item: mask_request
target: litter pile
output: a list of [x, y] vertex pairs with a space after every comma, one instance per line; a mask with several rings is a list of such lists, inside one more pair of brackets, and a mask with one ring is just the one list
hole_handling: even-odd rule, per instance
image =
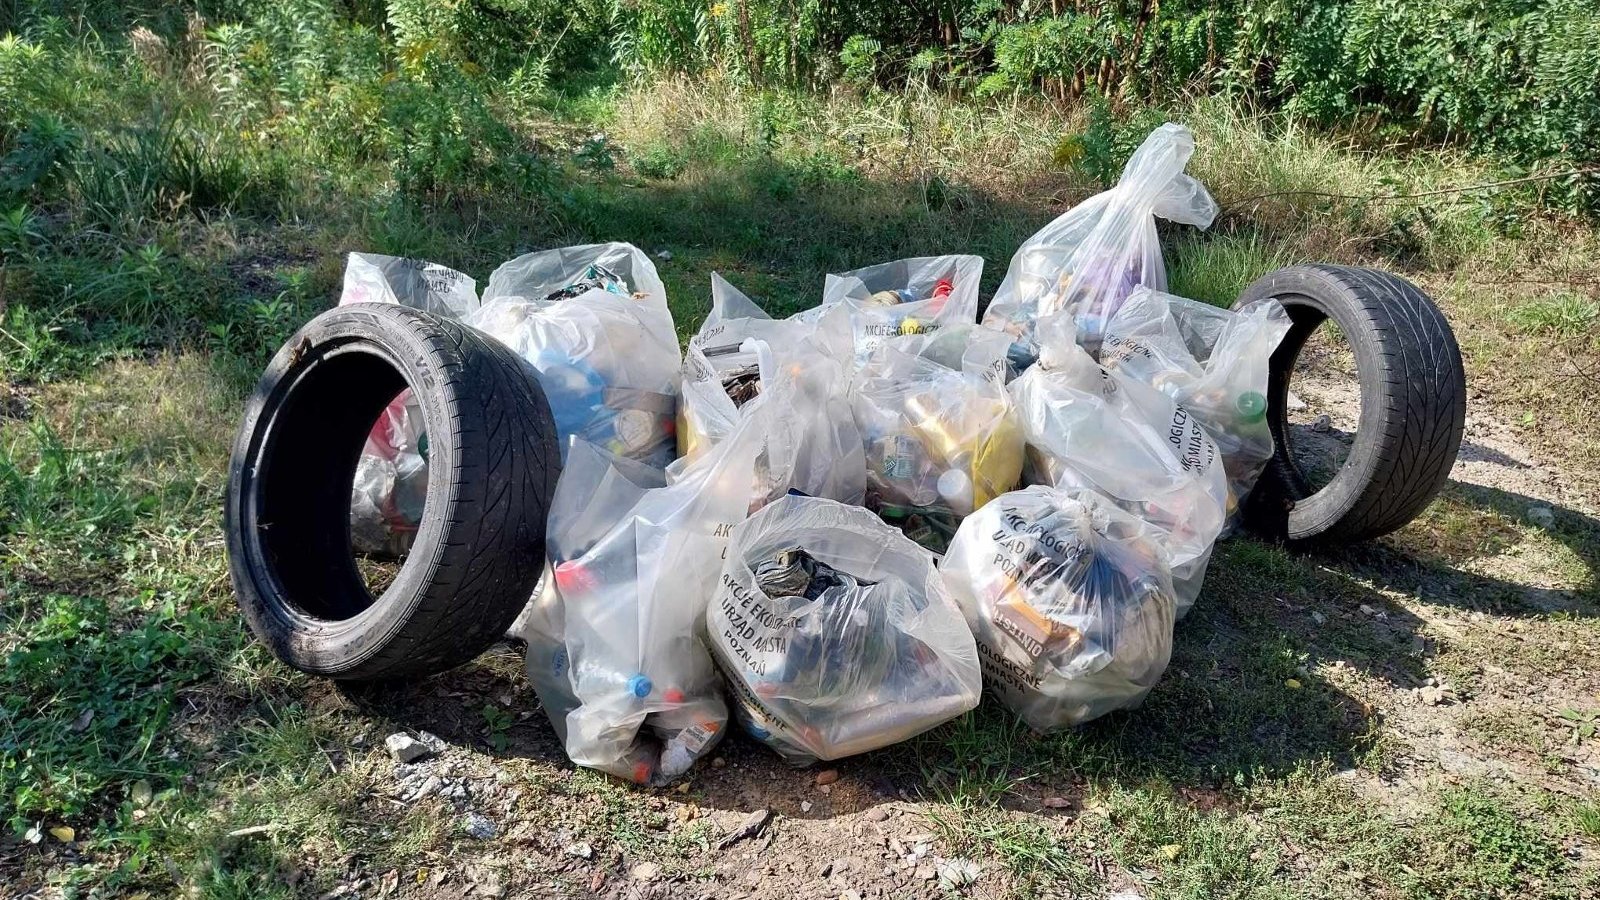
[[[963, 255], [900, 260], [827, 277], [819, 306], [779, 320], [714, 274], [711, 312], [681, 357], [664, 289], [651, 261], [632, 245], [613, 243], [530, 253], [498, 267], [478, 300], [472, 278], [428, 262], [352, 254], [341, 303], [398, 303], [461, 322], [513, 351], [547, 398], [564, 466], [547, 511], [544, 577], [511, 632], [527, 643], [527, 672], [572, 760], [642, 784], [679, 778], [726, 734], [731, 714], [754, 737], [797, 764], [841, 758], [902, 741], [974, 708], [984, 686], [1037, 730], [1065, 728], [1141, 702], [1168, 665], [1175, 623], [1198, 599], [1211, 552], [1274, 452], [1267, 420], [1268, 361], [1290, 326], [1276, 299], [1225, 311], [1168, 294], [1154, 217], [1205, 227], [1217, 211], [1205, 189], [1181, 170], [1194, 148], [1187, 129], [1164, 125], [1136, 151], [1117, 186], [1075, 206], [1018, 249], [981, 325], [977, 320], [982, 259]], [[415, 538], [429, 497], [430, 440], [415, 398], [405, 389], [386, 406], [368, 435], [351, 495], [351, 533], [358, 553], [401, 554]]]

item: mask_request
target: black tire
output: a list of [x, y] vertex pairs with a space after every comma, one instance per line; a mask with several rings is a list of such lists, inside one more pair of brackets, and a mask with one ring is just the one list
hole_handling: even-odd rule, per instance
[[[1328, 265], [1299, 265], [1270, 273], [1245, 289], [1235, 306], [1271, 297], [1284, 303], [1292, 327], [1272, 358], [1269, 371], [1268, 414], [1276, 451], [1252, 499], [1251, 512], [1256, 525], [1291, 541], [1356, 542], [1395, 531], [1420, 514], [1442, 487], [1456, 459], [1464, 427], [1466, 392], [1464, 369], [1455, 336], [1439, 308], [1413, 284], [1393, 274], [1365, 268]], [[1294, 365], [1311, 334], [1328, 318], [1344, 332], [1352, 350], [1359, 379], [1362, 410], [1350, 453], [1332, 479], [1316, 490], [1294, 460], [1288, 439], [1287, 400]]]
[[[430, 674], [466, 662], [497, 641], [530, 597], [543, 567], [547, 510], [560, 468], [555, 426], [533, 369], [505, 347], [458, 323], [394, 304], [354, 304], [330, 310], [308, 323], [274, 357], [249, 400], [231, 460], [225, 524], [231, 576], [240, 606], [252, 631], [281, 659], [299, 670], [344, 680], [381, 680]], [[365, 437], [382, 408], [409, 384], [419, 401], [429, 437], [429, 473], [424, 510], [412, 549], [389, 588], [374, 599], [353, 562], [349, 519], [354, 471]]]

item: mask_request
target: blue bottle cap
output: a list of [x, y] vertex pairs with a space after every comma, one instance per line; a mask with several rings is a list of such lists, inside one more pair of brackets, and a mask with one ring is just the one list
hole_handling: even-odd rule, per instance
[[629, 678], [627, 683], [628, 688], [635, 697], [639, 698], [643, 698], [649, 695], [653, 688], [651, 680], [646, 676], [642, 674], [637, 674]]

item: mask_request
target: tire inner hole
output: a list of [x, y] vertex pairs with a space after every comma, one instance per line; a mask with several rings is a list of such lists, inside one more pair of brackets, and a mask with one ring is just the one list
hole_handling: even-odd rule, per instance
[[1342, 329], [1331, 319], [1325, 319], [1312, 332], [1299, 353], [1289, 379], [1285, 434], [1287, 438], [1289, 456], [1313, 493], [1322, 490], [1336, 476], [1347, 460], [1354, 444], [1362, 410], [1360, 384], [1353, 349]]

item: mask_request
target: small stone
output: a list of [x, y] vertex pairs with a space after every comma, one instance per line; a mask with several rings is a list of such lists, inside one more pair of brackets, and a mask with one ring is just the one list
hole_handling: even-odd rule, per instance
[[563, 851], [565, 855], [585, 860], [589, 860], [593, 858], [594, 852], [592, 845], [586, 842], [578, 842], [566, 846]]
[[858, 891], [852, 889], [850, 890], [846, 890], [841, 893], [839, 900], [863, 900], [862, 894]]
[[385, 741], [385, 747], [393, 758], [400, 763], [411, 763], [433, 755], [434, 751], [421, 741], [415, 739], [404, 733], [395, 733], [387, 737]]
[[646, 882], [653, 882], [661, 876], [661, 868], [659, 864], [652, 862], [641, 862], [632, 867], [629, 874], [635, 881]]
[[1314, 623], [1321, 626], [1327, 622], [1327, 617], [1320, 612], [1312, 611], [1311, 616]]
[[467, 835], [478, 840], [487, 840], [493, 838], [498, 833], [498, 828], [494, 822], [481, 814], [473, 812], [466, 815], [463, 821], [463, 827]]
[[981, 865], [969, 859], [957, 857], [946, 859], [937, 864], [937, 876], [942, 886], [949, 888], [961, 888], [976, 882], [981, 873]]
[[743, 820], [738, 828], [721, 839], [716, 846], [720, 850], [724, 849], [739, 841], [758, 836], [772, 815], [768, 809], [759, 809], [751, 813]]
[[1377, 609], [1367, 604], [1361, 604], [1359, 607], [1359, 612], [1367, 616], [1375, 616], [1379, 613]]
[[1313, 432], [1322, 433], [1328, 433], [1331, 429], [1331, 419], [1329, 415], [1324, 414], [1318, 416], [1313, 422], [1310, 427]]
[[1546, 530], [1553, 528], [1555, 524], [1555, 512], [1551, 506], [1543, 504], [1534, 504], [1529, 507], [1526, 513], [1526, 517], [1530, 524]]
[[937, 878], [938, 875], [936, 866], [929, 864], [920, 864], [913, 870], [913, 878], [918, 881], [931, 881]]
[[662, 249], [656, 252], [656, 257], [664, 261], [671, 261], [673, 255], [671, 251], [666, 249]]
[[864, 819], [869, 822], [881, 822], [887, 820], [889, 813], [885, 807], [880, 806], [873, 807], [866, 811], [864, 815]]
[[129, 798], [136, 808], [146, 808], [153, 802], [153, 790], [149, 781], [141, 779], [133, 784], [130, 789]]
[[1042, 801], [1042, 807], [1049, 809], [1070, 809], [1074, 805], [1072, 800], [1065, 797], [1056, 796], [1047, 798]]
[[1419, 689], [1419, 695], [1424, 703], [1435, 706], [1444, 704], [1448, 700], [1446, 689], [1438, 686], [1426, 686]]
[[712, 764], [713, 768], [723, 768], [728, 764], [724, 758], [719, 756], [712, 760]]
[[429, 776], [416, 791], [406, 798], [406, 802], [414, 803], [429, 796], [438, 791], [442, 784], [442, 780], [436, 776]]
[[829, 769], [819, 772], [814, 779], [817, 786], [825, 786], [830, 785], [839, 780], [840, 774], [837, 769]]
[[88, 729], [92, 721], [94, 714], [93, 709], [85, 709], [79, 714], [71, 725], [70, 730], [74, 733], [80, 733]]
[[801, 801], [800, 806], [802, 813], [809, 813], [813, 806], [813, 804], [809, 801]]
[[603, 885], [606, 878], [606, 873], [604, 869], [595, 869], [591, 876], [589, 883], [589, 890], [590, 894], [597, 894]]
[[822, 794], [826, 796], [831, 794], [832, 789], [832, 785], [823, 785], [818, 787], [818, 791]]

